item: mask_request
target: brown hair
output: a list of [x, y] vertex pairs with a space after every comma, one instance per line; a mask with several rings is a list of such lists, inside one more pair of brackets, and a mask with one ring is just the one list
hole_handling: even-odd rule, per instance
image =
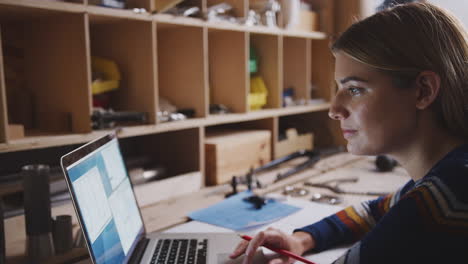
[[397, 86], [402, 87], [408, 87], [420, 72], [428, 70], [437, 73], [441, 79], [441, 87], [437, 98], [431, 107], [435, 110], [443, 126], [453, 134], [468, 139], [468, 35], [461, 22], [444, 10], [428, 3], [412, 3], [414, 4], [398, 5], [390, 9], [382, 11], [354, 24], [339, 37], [332, 46], [332, 52], [340, 51], [367, 65], [381, 70], [391, 75]]

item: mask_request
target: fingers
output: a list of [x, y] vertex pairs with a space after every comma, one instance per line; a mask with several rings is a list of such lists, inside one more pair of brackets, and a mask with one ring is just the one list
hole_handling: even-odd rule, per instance
[[[288, 242], [287, 235], [279, 230], [274, 228], [268, 228], [267, 230], [259, 232], [258, 234], [254, 236], [250, 242], [244, 240], [239, 243], [236, 248], [229, 257], [232, 259], [236, 258], [245, 253], [243, 264], [252, 263], [257, 250], [261, 246], [267, 244], [274, 247], [286, 249], [289, 250], [290, 246]], [[277, 263], [290, 263], [290, 260], [287, 258], [278, 258]]]
[[285, 259], [283, 258], [276, 258], [271, 260], [267, 263], [270, 264], [286, 264], [290, 263]]
[[246, 249], [249, 244], [249, 242], [245, 240], [242, 240], [237, 246], [235, 250], [231, 253], [229, 257], [232, 259], [236, 258], [244, 253]]
[[252, 263], [252, 261], [257, 250], [263, 243], [265, 238], [265, 233], [264, 231], [260, 231], [248, 244], [247, 250], [246, 248], [245, 252], [245, 257], [243, 263], [244, 264]]

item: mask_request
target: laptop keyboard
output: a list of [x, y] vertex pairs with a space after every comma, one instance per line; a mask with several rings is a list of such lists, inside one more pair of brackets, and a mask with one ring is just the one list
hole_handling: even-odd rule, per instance
[[150, 263], [153, 264], [206, 264], [207, 253], [208, 239], [202, 239], [198, 240], [196, 239], [160, 239], [157, 244]]

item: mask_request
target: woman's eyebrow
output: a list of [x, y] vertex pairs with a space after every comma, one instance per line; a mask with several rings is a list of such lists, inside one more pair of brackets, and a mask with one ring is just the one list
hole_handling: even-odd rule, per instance
[[344, 83], [351, 81], [368, 82], [369, 81], [356, 76], [350, 76], [345, 78], [344, 78], [340, 80], [341, 85], [342, 84], [346, 84]]

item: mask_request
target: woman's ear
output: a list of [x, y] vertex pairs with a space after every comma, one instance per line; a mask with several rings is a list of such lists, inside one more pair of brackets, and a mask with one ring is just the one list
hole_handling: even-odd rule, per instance
[[417, 91], [418, 95], [417, 93], [416, 107], [421, 110], [428, 108], [435, 100], [437, 98], [440, 88], [440, 78], [438, 74], [434, 72], [430, 71], [423, 71], [418, 75], [416, 79], [415, 84]]

